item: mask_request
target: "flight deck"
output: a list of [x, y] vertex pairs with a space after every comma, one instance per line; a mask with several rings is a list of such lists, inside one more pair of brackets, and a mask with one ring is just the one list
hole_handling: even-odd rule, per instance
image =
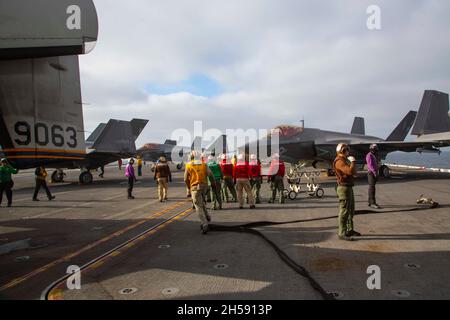
[[[335, 177], [318, 177], [325, 192], [323, 199], [301, 194], [294, 200], [286, 199], [286, 203], [268, 204], [269, 184], [263, 183], [262, 201], [255, 210], [239, 209], [237, 203], [224, 203], [223, 210], [209, 210], [212, 217], [212, 230], [205, 235], [201, 234], [199, 220], [186, 193], [181, 171], [176, 172], [169, 188], [169, 201], [158, 202], [152, 171], [146, 166], [134, 189], [135, 200], [127, 200], [125, 177], [115, 165], [105, 169], [105, 178], [100, 180], [95, 173], [92, 185], [78, 185], [78, 171], [67, 171], [66, 182], [48, 185], [57, 199], [49, 202], [42, 192], [39, 202], [31, 202], [34, 185], [34, 171], [23, 171], [14, 177], [15, 182], [13, 208], [6, 208], [4, 202], [0, 210], [0, 299], [123, 299], [278, 300], [325, 299], [327, 293], [331, 299], [450, 299], [450, 217], [449, 212], [450, 174], [392, 168], [392, 177], [381, 180], [377, 185], [377, 197], [382, 210], [375, 210], [367, 207], [367, 180], [362, 172], [356, 181], [355, 194], [356, 205], [355, 228], [364, 235], [355, 241], [342, 241], [337, 238], [337, 198], [334, 190]], [[381, 274], [380, 289], [368, 288], [371, 266], [378, 266]], [[415, 203], [421, 194], [441, 204], [435, 209]], [[73, 266], [81, 269], [78, 289], [69, 271]]]

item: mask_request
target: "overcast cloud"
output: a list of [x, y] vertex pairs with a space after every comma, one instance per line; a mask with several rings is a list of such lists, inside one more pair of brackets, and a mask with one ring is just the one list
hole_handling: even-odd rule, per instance
[[[94, 51], [80, 58], [82, 89], [86, 130], [92, 131], [99, 122], [105, 122], [110, 118], [128, 120], [134, 117], [150, 119], [149, 123], [136, 144], [139, 146], [146, 142], [163, 142], [177, 128], [193, 129], [193, 120], [204, 120], [204, 127], [225, 128], [270, 128], [280, 124], [298, 124], [299, 118], [304, 117], [306, 126], [339, 131], [349, 131], [355, 116], [365, 116], [367, 134], [386, 137], [408, 110], [418, 109], [424, 89], [433, 89], [450, 92], [450, 18], [450, 2], [433, 0], [422, 1], [400, 0], [379, 1], [349, 0], [345, 1], [251, 0], [242, 1], [150, 0], [94, 0], [99, 18], [99, 39]], [[371, 3], [381, 7], [381, 31], [371, 31], [366, 28], [366, 9]]]

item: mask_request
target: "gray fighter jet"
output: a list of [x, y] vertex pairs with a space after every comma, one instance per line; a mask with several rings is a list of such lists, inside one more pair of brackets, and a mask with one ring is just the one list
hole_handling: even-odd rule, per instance
[[[136, 151], [145, 161], [157, 162], [160, 156], [165, 156], [168, 161], [175, 163], [178, 170], [182, 170], [185, 161], [189, 161], [188, 156], [193, 150], [203, 153], [206, 156], [211, 154], [216, 155], [227, 152], [226, 139], [226, 135], [221, 135], [206, 148], [202, 148], [203, 142], [202, 137], [195, 137], [190, 147], [181, 146], [177, 146], [177, 142], [174, 140], [166, 140], [163, 144], [153, 143], [147, 143]], [[172, 155], [176, 155], [177, 159], [173, 159]]]
[[77, 168], [82, 169], [78, 180], [83, 184], [90, 184], [93, 180], [93, 176], [90, 171], [104, 166], [108, 164], [119, 160], [136, 156], [137, 152], [135, 142], [138, 137], [148, 122], [148, 120], [140, 119], [134, 119], [127, 121], [111, 119], [106, 123], [101, 123], [91, 134], [86, 141], [86, 157], [82, 160], [73, 161], [71, 164], [62, 163], [54, 165], [55, 168], [60, 168], [52, 173], [51, 177], [53, 182], [62, 182], [64, 174], [60, 169], [65, 168], [72, 169]]
[[[351, 133], [341, 133], [312, 128], [305, 128], [297, 126], [279, 126], [275, 128], [279, 135], [279, 150], [281, 158], [285, 161], [294, 164], [301, 163], [323, 169], [328, 169], [330, 175], [333, 161], [336, 155], [336, 146], [340, 143], [347, 143], [350, 147], [352, 155], [356, 158], [359, 165], [364, 166], [367, 153], [370, 145], [376, 143], [379, 149], [381, 160], [385, 159], [388, 153], [396, 151], [413, 152], [440, 152], [440, 148], [450, 146], [449, 98], [448, 94], [427, 89], [424, 94], [419, 112], [410, 111], [386, 139], [364, 135], [364, 121], [356, 118]], [[270, 149], [270, 138], [245, 145], [245, 149], [266, 147]], [[409, 142], [403, 141], [414, 124], [412, 134], [418, 136], [416, 140]], [[389, 168], [383, 164], [380, 169], [380, 175], [389, 176]]]
[[[177, 142], [175, 140], [171, 140], [167, 139], [163, 144], [155, 143], [147, 143], [143, 146], [137, 150], [137, 154], [141, 156], [144, 161], [157, 162], [160, 157], [162, 156], [166, 157], [167, 160], [172, 162], [172, 156], [172, 152], [177, 149], [181, 157], [182, 158], [189, 153], [191, 149], [187, 147], [177, 146]], [[183, 168], [183, 162], [173, 161], [176, 165], [177, 169], [180, 170]]]

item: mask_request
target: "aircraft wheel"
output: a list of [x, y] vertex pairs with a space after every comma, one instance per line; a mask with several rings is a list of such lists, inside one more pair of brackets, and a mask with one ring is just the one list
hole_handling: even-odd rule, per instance
[[322, 198], [324, 195], [324, 190], [322, 188], [318, 188], [316, 191], [316, 197], [318, 198]]
[[93, 180], [93, 177], [91, 173], [87, 171], [86, 172], [82, 172], [79, 177], [79, 182], [82, 184], [91, 184]]
[[335, 176], [335, 173], [333, 169], [328, 169], [327, 171], [327, 175], [328, 177], [333, 176]]
[[297, 196], [297, 193], [294, 191], [290, 191], [288, 195], [289, 199], [291, 200], [295, 200]]
[[64, 175], [59, 173], [56, 169], [55, 172], [54, 170], [51, 176], [51, 181], [54, 183], [59, 183], [63, 181], [63, 177]]
[[388, 166], [384, 165], [383, 164], [380, 168], [379, 172], [380, 176], [387, 178], [388, 178], [392, 175], [390, 175], [390, 170]]
[[181, 163], [180, 163], [176, 165], [176, 167], [179, 171], [180, 170], [183, 168], [183, 164]]

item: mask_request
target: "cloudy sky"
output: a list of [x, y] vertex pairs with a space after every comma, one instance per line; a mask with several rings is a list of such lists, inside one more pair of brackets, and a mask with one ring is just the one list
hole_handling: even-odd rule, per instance
[[[408, 111], [418, 109], [425, 88], [450, 92], [450, 18], [450, 2], [443, 0], [388, 0], [303, 1], [295, 0], [231, 0], [225, 1], [201, 0], [94, 0], [99, 18], [99, 36], [97, 46], [90, 54], [80, 57], [82, 89], [86, 130], [92, 131], [99, 122], [104, 122], [111, 118], [129, 120], [134, 117], [149, 119], [149, 123], [137, 143], [138, 147], [147, 142], [163, 142], [177, 127], [193, 131], [193, 120], [203, 120], [204, 128], [270, 128], [280, 124], [298, 124], [301, 118], [305, 118], [305, 126], [346, 132], [350, 130], [354, 116], [365, 116], [367, 134], [386, 137]], [[365, 11], [373, 3], [381, 8], [381, 30], [369, 30], [366, 23], [369, 16]]]

